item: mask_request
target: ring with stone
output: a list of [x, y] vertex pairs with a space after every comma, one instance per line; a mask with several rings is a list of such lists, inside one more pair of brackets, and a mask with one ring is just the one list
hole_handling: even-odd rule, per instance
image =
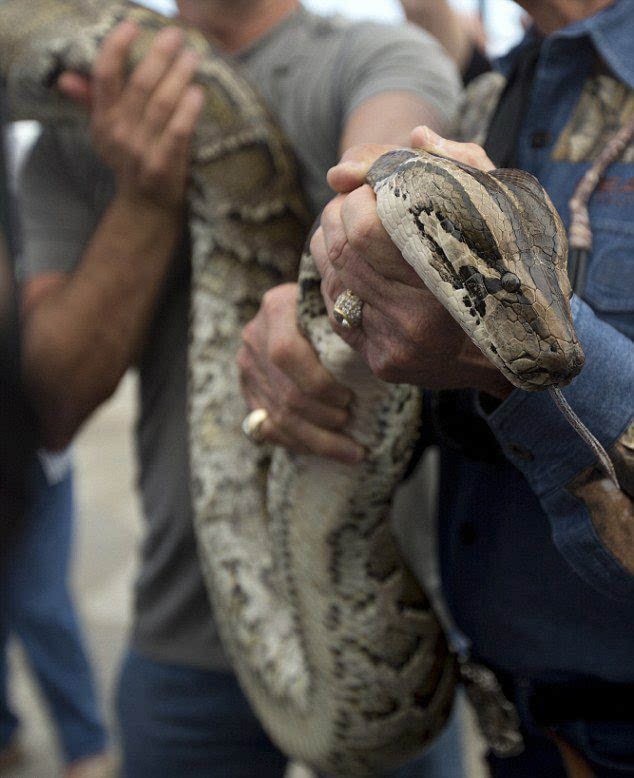
[[334, 317], [338, 324], [347, 328], [356, 328], [361, 326], [363, 302], [356, 294], [349, 289], [345, 289], [335, 300], [333, 312]]
[[261, 444], [264, 440], [262, 427], [269, 415], [267, 410], [263, 408], [258, 408], [251, 411], [244, 419], [242, 423], [242, 430], [246, 437], [253, 443], [257, 445]]

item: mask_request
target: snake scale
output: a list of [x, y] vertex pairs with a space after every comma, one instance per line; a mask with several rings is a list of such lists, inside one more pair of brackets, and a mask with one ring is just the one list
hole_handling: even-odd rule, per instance
[[[421, 398], [416, 388], [381, 383], [329, 326], [319, 288], [319, 278], [308, 253], [299, 271], [298, 322], [328, 369], [356, 395], [349, 431], [369, 452], [363, 464], [350, 466], [251, 445], [240, 429], [246, 408], [240, 397], [235, 359], [242, 326], [253, 316], [266, 289], [297, 276], [302, 244], [309, 227], [290, 148], [262, 103], [233, 65], [196, 31], [187, 30], [187, 44], [204, 55], [197, 78], [207, 95], [193, 143], [188, 203], [192, 250], [192, 288], [189, 357], [189, 424], [195, 527], [204, 571], [222, 638], [244, 690], [269, 734], [287, 754], [327, 773], [345, 775], [372, 774], [404, 761], [432, 739], [445, 723], [454, 694], [455, 662], [430, 603], [400, 557], [387, 523], [391, 496], [408, 463], [418, 432]], [[565, 275], [565, 236], [558, 217], [534, 178], [518, 172], [498, 171], [491, 176], [428, 154], [403, 150], [380, 158], [369, 174], [383, 222], [404, 255], [480, 346], [514, 384], [531, 389], [567, 382], [581, 368], [582, 356], [571, 323]], [[129, 2], [77, 0], [5, 0], [0, 6], [0, 62], [12, 118], [58, 123], [86, 122], [85, 114], [54, 91], [56, 76], [67, 68], [88, 74], [101, 40], [120, 19], [133, 19], [141, 29], [129, 66], [140, 60], [155, 32], [169, 20]], [[526, 208], [534, 214], [532, 221], [517, 218]]]

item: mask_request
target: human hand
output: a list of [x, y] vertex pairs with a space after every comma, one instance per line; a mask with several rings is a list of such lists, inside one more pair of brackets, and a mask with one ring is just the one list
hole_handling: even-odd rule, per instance
[[192, 82], [199, 60], [198, 55], [185, 48], [182, 32], [173, 26], [158, 33], [148, 52], [129, 77], [125, 77], [125, 65], [139, 30], [135, 25], [123, 21], [108, 35], [95, 62], [91, 82], [74, 73], [63, 73], [58, 82], [59, 89], [70, 97], [91, 104], [91, 128], [95, 145], [103, 159], [114, 171], [117, 184], [117, 194], [135, 205], [147, 204], [164, 210], [181, 212], [188, 172], [190, 139], [203, 102], [202, 88]]
[[267, 291], [256, 316], [242, 331], [242, 345], [237, 357], [242, 393], [251, 409], [264, 408], [269, 415], [260, 428], [263, 439], [298, 453], [311, 453], [349, 463], [361, 461], [364, 453], [362, 447], [340, 431], [348, 420], [348, 407], [352, 399], [351, 391], [337, 383], [321, 364], [310, 344], [297, 329], [295, 318], [296, 284], [285, 284]]
[[[322, 291], [333, 327], [346, 342], [362, 354], [375, 374], [385, 381], [409, 383], [435, 389], [472, 386], [503, 397], [510, 387], [500, 373], [484, 356], [431, 293], [404, 259], [385, 231], [376, 213], [376, 203], [373, 191], [366, 184], [350, 191], [353, 182], [363, 180], [372, 162], [372, 154], [380, 150], [363, 147], [348, 151], [341, 164], [330, 170], [329, 180], [335, 188], [348, 193], [334, 198], [323, 212], [320, 229], [313, 236], [311, 250], [322, 277]], [[482, 169], [491, 169], [493, 165], [481, 148], [472, 144], [459, 144], [441, 138], [427, 128], [417, 128], [412, 135], [412, 143], [429, 152], [453, 157]], [[361, 328], [342, 328], [333, 317], [334, 300], [347, 287], [364, 301]]]

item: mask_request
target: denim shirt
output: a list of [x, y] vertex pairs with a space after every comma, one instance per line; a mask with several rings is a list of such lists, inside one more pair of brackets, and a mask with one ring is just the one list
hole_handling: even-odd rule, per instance
[[[476, 461], [445, 448], [441, 449], [440, 525], [439, 532], [443, 586], [454, 620], [472, 643], [473, 655], [513, 675], [559, 682], [588, 675], [619, 682], [634, 682], [634, 578], [600, 540], [585, 504], [566, 489], [574, 477], [594, 462], [594, 454], [565, 421], [547, 393], [516, 390], [490, 415], [484, 414], [508, 461], [496, 464]], [[578, 181], [605, 142], [634, 107], [634, 1], [621, 0], [593, 17], [573, 24], [547, 38], [541, 50], [529, 104], [518, 141], [518, 166], [537, 176], [568, 226], [568, 202]], [[608, 450], [634, 420], [634, 143], [619, 160], [611, 165], [591, 198], [589, 206], [593, 245], [584, 289], [571, 300], [575, 326], [586, 357], [585, 367], [564, 393], [572, 408]], [[514, 55], [501, 63], [502, 72]]]

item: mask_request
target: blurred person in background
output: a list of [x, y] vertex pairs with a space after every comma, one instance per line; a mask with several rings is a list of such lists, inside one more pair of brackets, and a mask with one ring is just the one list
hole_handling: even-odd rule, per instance
[[[473, 82], [457, 138], [485, 145], [445, 140], [424, 127], [413, 132], [411, 144], [478, 168], [519, 167], [540, 178], [568, 229], [580, 203], [588, 205], [590, 236], [577, 234], [569, 259], [574, 324], [586, 355], [583, 370], [564, 391], [569, 402], [610, 453], [619, 476], [620, 489], [608, 480], [593, 454], [558, 411], [547, 393], [515, 390], [475, 346], [404, 261], [377, 219], [374, 193], [362, 183], [369, 164], [388, 147], [368, 146], [349, 151], [328, 178], [340, 195], [326, 207], [310, 247], [322, 274], [322, 291], [330, 313], [337, 295], [348, 287], [363, 300], [361, 327], [345, 330], [331, 317], [332, 325], [383, 380], [416, 384], [426, 389], [422, 445], [439, 445], [441, 466], [438, 523], [443, 593], [473, 661], [479, 663], [490, 707], [482, 712], [491, 737], [487, 763], [494, 778], [611, 778], [634, 775], [634, 433], [634, 185], [634, 71], [632, 67], [634, 4], [631, 0], [521, 0], [535, 23], [519, 46], [499, 63], [499, 70]], [[301, 350], [293, 318], [277, 312], [275, 329], [265, 304], [246, 329], [239, 363], [248, 404], [269, 412], [260, 430], [264, 439], [298, 450], [320, 452], [318, 431], [305, 435], [307, 421], [315, 422], [314, 397], [300, 390], [320, 368], [311, 352]], [[295, 390], [295, 407], [302, 407], [306, 424], [295, 423], [283, 401]], [[330, 455], [349, 462], [350, 439]]]
[[[130, 648], [123, 663], [117, 702], [123, 749], [123, 775], [127, 778], [186, 778], [283, 775], [286, 758], [269, 742], [239, 688], [221, 648], [202, 577], [192, 524], [186, 422], [187, 329], [190, 288], [189, 246], [183, 222], [190, 138], [202, 105], [201, 89], [191, 83], [198, 61], [175, 28], [160, 32], [146, 57], [126, 82], [123, 65], [137, 29], [124, 23], [105, 40], [90, 82], [67, 72], [58, 83], [67, 94], [90, 103], [92, 145], [82, 133], [45, 130], [25, 164], [19, 189], [25, 237], [22, 264], [25, 317], [25, 362], [49, 446], [65, 447], [85, 418], [113, 392], [129, 366], [139, 365], [141, 402], [138, 426], [139, 478], [147, 529], [135, 591], [134, 621]], [[423, 121], [441, 130], [451, 121], [460, 92], [454, 66], [438, 43], [417, 28], [346, 22], [314, 16], [293, 0], [179, 0], [179, 14], [235, 56], [282, 125], [297, 152], [302, 184], [314, 216], [332, 196], [324, 174], [346, 148], [364, 142], [407, 143], [410, 127]], [[454, 728], [447, 745], [397, 774], [455, 778], [462, 774], [459, 738]], [[279, 287], [270, 303], [293, 307], [295, 284]], [[331, 418], [337, 428], [348, 413], [340, 406]]]
[[35, 452], [38, 441], [38, 424], [22, 374], [20, 315], [13, 259], [19, 251], [19, 239], [5, 158], [4, 127], [0, 114], [0, 207], [1, 223], [0, 246], [0, 435], [3, 441], [0, 463], [0, 673], [0, 772], [22, 765], [29, 756], [21, 747], [17, 731], [19, 722], [9, 703], [7, 650], [10, 637], [18, 637], [50, 708], [62, 746], [66, 778], [105, 778], [112, 775], [112, 760], [105, 754], [106, 734], [98, 709], [90, 667], [81, 640], [77, 616], [69, 593], [68, 582], [73, 514], [72, 493], [72, 475], [69, 456]]
[[21, 356], [18, 294], [14, 275], [13, 256], [17, 247], [14, 209], [9, 195], [8, 174], [6, 160], [2, 93], [0, 89], [0, 438], [3, 442], [0, 451], [0, 548], [2, 552], [0, 565], [4, 567], [6, 550], [25, 516], [28, 497], [28, 474], [34, 459], [37, 430], [34, 414], [21, 378]]
[[9, 703], [7, 650], [10, 637], [18, 639], [49, 708], [61, 746], [65, 778], [108, 778], [114, 775], [114, 760], [106, 751], [106, 733], [97, 699], [91, 667], [83, 643], [78, 615], [69, 589], [69, 580], [74, 516], [72, 467], [69, 453], [56, 455], [40, 450], [31, 470], [30, 494], [25, 519], [6, 551], [0, 575], [0, 770], [26, 762], [29, 754], [20, 746], [19, 722]]
[[462, 11], [452, 8], [446, 0], [399, 0], [407, 20], [425, 29], [440, 42], [455, 62], [463, 78], [463, 82], [467, 84], [476, 77], [491, 69], [486, 50], [486, 33], [480, 13]]

